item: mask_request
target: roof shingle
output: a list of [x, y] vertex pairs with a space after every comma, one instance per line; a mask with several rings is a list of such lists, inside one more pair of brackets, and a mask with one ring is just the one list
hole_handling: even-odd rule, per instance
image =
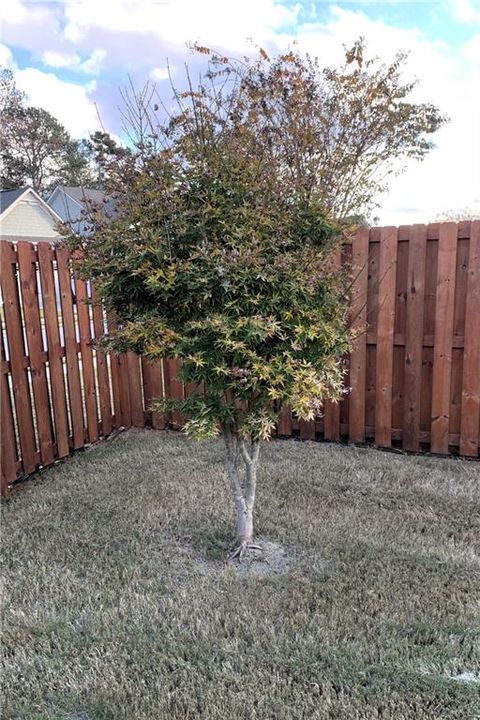
[[30, 188], [23, 187], [25, 188], [21, 188], [9, 190], [0, 190], [0, 215], [14, 202]]

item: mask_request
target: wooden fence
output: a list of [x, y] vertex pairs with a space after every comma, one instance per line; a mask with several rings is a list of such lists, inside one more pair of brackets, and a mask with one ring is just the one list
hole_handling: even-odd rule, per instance
[[[278, 435], [307, 439], [348, 440], [358, 443], [372, 441], [379, 447], [399, 446], [409, 451], [429, 450], [441, 454], [453, 452], [478, 458], [480, 422], [480, 221], [471, 222], [360, 229], [351, 244], [338, 253], [337, 262], [350, 261], [354, 268], [352, 315], [360, 332], [348, 362], [347, 392], [341, 404], [327, 402], [321, 417], [314, 422], [298, 421], [285, 410], [279, 420]], [[178, 362], [172, 361], [152, 365], [132, 353], [119, 357], [100, 354], [90, 341], [101, 336], [109, 324], [98, 305], [84, 302], [92, 296], [90, 284], [73, 277], [67, 252], [44, 243], [35, 246], [26, 241], [15, 244], [1, 241], [2, 336], [1, 411], [2, 491], [15, 480], [110, 434], [115, 428], [135, 426], [180, 427], [183, 419], [176, 414], [166, 417], [149, 411], [150, 399], [163, 395], [181, 397], [190, 390], [177, 379]]]

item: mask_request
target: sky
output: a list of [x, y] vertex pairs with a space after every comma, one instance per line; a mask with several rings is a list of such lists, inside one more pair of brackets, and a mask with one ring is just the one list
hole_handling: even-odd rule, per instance
[[405, 68], [405, 80], [419, 79], [413, 97], [420, 102], [434, 102], [451, 120], [433, 138], [436, 146], [422, 163], [409, 162], [404, 173], [392, 179], [388, 192], [378, 199], [378, 223], [395, 225], [434, 221], [439, 214], [466, 208], [480, 212], [480, 0], [336, 0], [80, 0], [3, 0], [0, 5], [0, 65], [12, 68], [18, 87], [26, 93], [30, 104], [45, 108], [60, 120], [74, 137], [83, 137], [102, 127], [121, 138], [120, 89], [126, 86], [129, 75], [138, 87], [149, 79], [157, 82], [160, 92], [168, 93], [167, 63], [175, 83], [182, 84], [186, 63], [195, 70], [196, 58], [189, 52], [188, 43], [199, 42], [231, 56], [254, 55], [259, 45], [272, 55], [293, 47], [317, 57], [324, 66], [341, 64], [345, 45], [350, 47], [359, 36], [365, 37], [369, 53], [389, 62], [399, 50], [410, 52]]

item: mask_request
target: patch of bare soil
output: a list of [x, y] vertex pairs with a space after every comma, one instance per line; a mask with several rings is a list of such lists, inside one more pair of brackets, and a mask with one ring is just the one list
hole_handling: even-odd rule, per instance
[[195, 560], [195, 565], [203, 574], [215, 576], [229, 571], [242, 576], [249, 576], [266, 577], [286, 574], [294, 564], [295, 558], [293, 550], [285, 547], [278, 543], [257, 537], [256, 542], [263, 550], [248, 550], [240, 562], [238, 558], [221, 560], [206, 560], [197, 556]]

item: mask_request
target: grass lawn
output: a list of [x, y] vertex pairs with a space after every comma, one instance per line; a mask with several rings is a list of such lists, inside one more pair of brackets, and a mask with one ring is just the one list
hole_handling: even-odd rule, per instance
[[6, 595], [4, 617], [3, 720], [18, 718], [32, 720], [188, 720], [315, 720], [480, 718], [480, 464], [455, 460], [403, 456], [367, 449], [279, 440], [265, 447], [259, 481], [256, 522], [258, 535], [283, 547], [290, 561], [289, 571], [261, 576], [222, 565], [231, 535], [233, 518], [224, 475], [220, 443], [195, 444], [176, 432], [130, 431], [47, 471], [17, 489], [4, 506], [2, 529]]

